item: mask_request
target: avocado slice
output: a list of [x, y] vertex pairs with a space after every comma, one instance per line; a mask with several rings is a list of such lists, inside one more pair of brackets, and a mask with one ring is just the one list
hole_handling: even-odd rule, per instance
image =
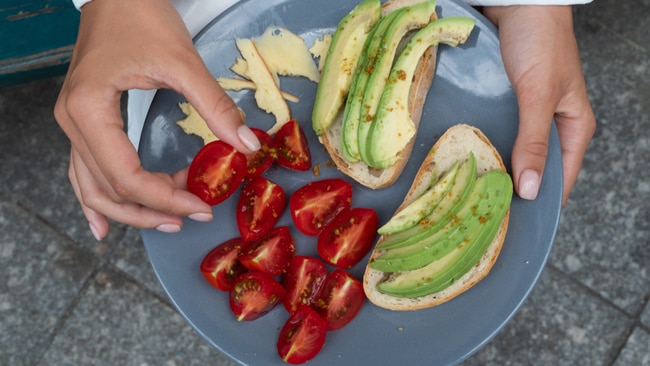
[[448, 193], [453, 185], [459, 168], [459, 164], [457, 161], [440, 179], [415, 200], [394, 215], [388, 222], [378, 229], [378, 233], [384, 235], [403, 231], [414, 226], [434, 210]]
[[341, 137], [341, 148], [342, 154], [347, 161], [354, 162], [359, 161], [360, 155], [357, 140], [357, 128], [359, 121], [361, 104], [365, 92], [367, 81], [373, 71], [376, 57], [382, 47], [383, 34], [398, 14], [398, 10], [389, 14], [378, 21], [367, 38], [353, 77], [347, 99], [342, 122]]
[[474, 267], [484, 254], [498, 231], [502, 221], [510, 206], [513, 191], [511, 177], [498, 169], [487, 173], [482, 177], [488, 177], [489, 185], [481, 200], [490, 202], [490, 210], [491, 216], [468, 240], [453, 248], [450, 252], [426, 266], [416, 270], [394, 273], [385, 281], [378, 285], [378, 290], [391, 296], [412, 298], [424, 296], [441, 291], [448, 287]]
[[377, 247], [378, 250], [387, 250], [406, 246], [414, 244], [445, 226], [456, 214], [464, 204], [472, 191], [476, 181], [476, 161], [472, 152], [469, 157], [465, 162], [461, 164], [454, 180], [452, 187], [437, 206], [414, 226], [406, 230], [388, 235], [384, 239]]
[[444, 227], [440, 230], [432, 233], [427, 237], [412, 245], [386, 251], [372, 262], [371, 267], [386, 272], [412, 271], [423, 267], [451, 253], [453, 249], [473, 242], [481, 235], [482, 231], [491, 230], [493, 226], [499, 228], [504, 215], [495, 214], [495, 207], [501, 207], [506, 200], [509, 204], [510, 197], [503, 196], [505, 178], [509, 181], [509, 175], [499, 170], [493, 170], [478, 178], [470, 196], [456, 216]]
[[428, 0], [414, 5], [401, 8], [391, 13], [379, 21], [376, 32], [366, 51], [367, 55], [364, 59], [363, 71], [353, 85], [353, 98], [348, 98], [349, 103], [346, 110], [346, 115], [343, 121], [342, 140], [346, 148], [351, 155], [349, 160], [353, 162], [363, 158], [365, 146], [365, 138], [367, 134], [369, 123], [374, 117], [375, 112], [385, 85], [385, 81], [389, 74], [400, 42], [406, 33], [414, 29], [421, 29], [428, 23], [435, 12], [435, 0]]
[[353, 72], [361, 53], [365, 40], [373, 26], [381, 18], [381, 5], [379, 0], [364, 0], [348, 13], [339, 23], [334, 33], [326, 56], [325, 63], [318, 86], [312, 116], [312, 126], [317, 135], [321, 135], [326, 131], [336, 118], [339, 110], [348, 94]]
[[399, 157], [399, 153], [403, 150], [416, 133], [416, 128], [408, 110], [408, 103], [409, 93], [416, 67], [421, 57], [428, 48], [442, 43], [452, 46], [456, 46], [465, 42], [468, 38], [475, 24], [474, 19], [463, 17], [445, 17], [430, 23], [415, 34], [401, 52], [392, 69], [379, 103], [376, 115], [369, 128], [366, 148], [367, 160], [363, 160], [370, 166], [379, 169], [384, 169], [394, 164]]

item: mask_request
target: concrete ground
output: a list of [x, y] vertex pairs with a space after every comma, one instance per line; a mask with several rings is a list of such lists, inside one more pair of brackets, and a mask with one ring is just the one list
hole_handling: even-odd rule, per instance
[[[0, 365], [233, 365], [198, 335], [173, 308], [151, 270], [137, 229], [113, 224], [109, 237], [99, 243], [92, 238], [67, 179], [69, 143], [55, 122], [51, 112], [63, 79], [55, 78], [0, 89], [0, 333]], [[650, 38], [650, 0], [625, 1], [599, 0], [575, 8], [575, 23], [588, 86], [599, 125], [584, 162], [583, 169], [570, 200], [563, 211], [555, 245], [541, 280], [517, 315], [491, 342], [463, 365], [650, 365], [650, 196]]]

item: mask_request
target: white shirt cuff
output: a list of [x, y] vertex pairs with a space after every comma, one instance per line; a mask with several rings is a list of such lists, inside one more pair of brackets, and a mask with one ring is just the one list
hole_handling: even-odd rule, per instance
[[73, 3], [76, 8], [80, 10], [83, 5], [91, 1], [92, 0], [72, 0]]
[[462, 0], [469, 5], [484, 6], [497, 6], [520, 5], [570, 5], [585, 4], [590, 2], [593, 0]]

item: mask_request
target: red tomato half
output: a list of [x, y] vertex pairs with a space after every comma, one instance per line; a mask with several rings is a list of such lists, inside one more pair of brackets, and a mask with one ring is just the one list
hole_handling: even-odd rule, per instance
[[189, 168], [187, 180], [187, 184], [188, 190], [196, 195], [210, 205], [215, 205], [227, 199], [239, 186], [242, 182], [246, 174], [247, 168], [247, 163], [246, 156], [236, 150], [231, 146], [223, 141], [217, 140], [205, 145], [195, 156]]
[[318, 235], [317, 246], [317, 250], [319, 254], [327, 263], [340, 268], [350, 268], [360, 261], [371, 249], [375, 239], [378, 227], [378, 218], [374, 209], [364, 208], [355, 208], [341, 213]]
[[251, 130], [257, 137], [260, 142], [261, 146], [259, 150], [251, 154], [247, 154], [247, 177], [249, 178], [261, 175], [269, 169], [273, 165], [275, 158], [275, 150], [273, 141], [266, 131], [256, 128], [250, 128]]
[[327, 322], [328, 330], [337, 330], [348, 324], [357, 314], [361, 308], [365, 300], [365, 295], [362, 283], [354, 277], [342, 269], [337, 269], [329, 274], [313, 307], [320, 316]]
[[266, 274], [257, 272], [247, 272], [236, 278], [230, 291], [229, 303], [232, 311], [238, 321], [248, 321], [256, 319], [266, 314], [274, 308], [283, 298], [286, 292], [279, 282], [272, 277]]
[[336, 215], [350, 207], [352, 199], [352, 185], [343, 179], [335, 178], [310, 182], [295, 191], [290, 198], [289, 203], [292, 218], [297, 228], [306, 235], [314, 236], [319, 234], [327, 224], [331, 222]]
[[297, 121], [291, 120], [281, 127], [274, 137], [274, 142], [276, 149], [276, 158], [279, 165], [289, 169], [300, 171], [306, 171], [311, 169], [311, 155], [305, 134]]
[[254, 241], [260, 238], [264, 235], [276, 224], [283, 212], [286, 205], [286, 196], [282, 187], [262, 176], [258, 176], [250, 179], [244, 184], [237, 204], [236, 213], [236, 220], [239, 231], [243, 239], [247, 241]]
[[282, 303], [289, 313], [294, 313], [300, 305], [311, 305], [315, 300], [324, 282], [327, 275], [327, 269], [324, 263], [320, 260], [316, 258], [307, 256], [294, 256], [291, 260], [286, 273], [284, 275], [281, 282], [287, 293]]
[[306, 305], [302, 305], [289, 318], [281, 330], [278, 338], [277, 347], [278, 353], [283, 360], [290, 364], [301, 364], [310, 360], [316, 356], [322, 348], [325, 342], [327, 330], [326, 322], [311, 308]]
[[200, 266], [200, 270], [205, 278], [211, 285], [220, 290], [226, 291], [230, 290], [232, 284], [237, 276], [247, 271], [237, 258], [246, 246], [246, 242], [240, 238], [233, 238], [213, 248], [204, 258]]
[[240, 262], [247, 268], [252, 271], [261, 272], [274, 276], [280, 275], [285, 272], [296, 250], [296, 246], [287, 226], [282, 226], [272, 229], [270, 232], [247, 248], [239, 257]]

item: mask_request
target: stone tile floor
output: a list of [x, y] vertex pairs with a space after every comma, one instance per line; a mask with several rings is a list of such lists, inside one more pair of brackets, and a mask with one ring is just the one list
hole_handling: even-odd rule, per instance
[[[51, 110], [63, 79], [55, 78], [0, 89], [0, 293], [0, 365], [176, 365], [203, 364], [230, 365], [235, 364], [209, 346], [172, 307], [151, 269], [136, 229], [114, 224], [107, 239], [97, 243], [91, 236], [67, 180], [69, 143], [53, 119]], [[538, 285], [514, 319], [486, 346], [463, 365], [650, 365], [650, 206], [647, 202], [650, 197], [650, 43], [650, 0], [627, 1], [598, 0], [590, 5], [575, 7], [575, 24], [591, 97], [599, 125], [584, 162], [583, 171], [563, 214], [551, 257]]]

